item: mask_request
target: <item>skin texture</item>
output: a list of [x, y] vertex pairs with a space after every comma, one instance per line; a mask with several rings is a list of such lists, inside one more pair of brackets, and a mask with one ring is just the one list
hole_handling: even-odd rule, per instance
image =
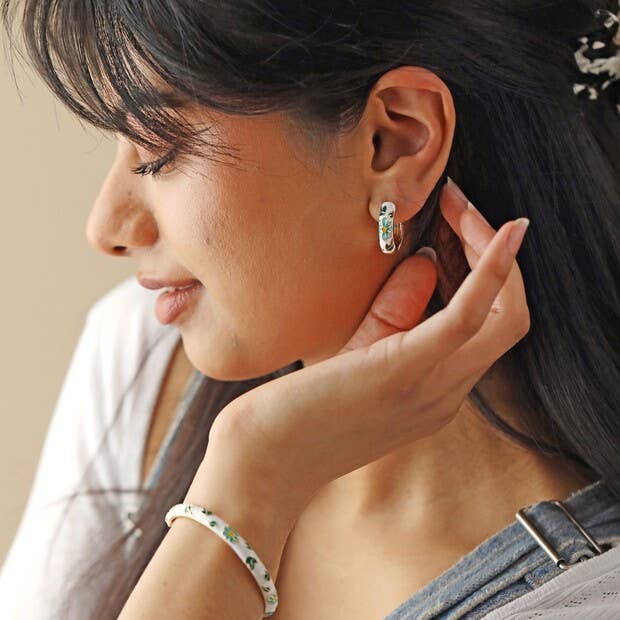
[[[223, 142], [238, 146], [241, 166], [230, 166], [194, 158], [157, 178], [142, 178], [129, 172], [129, 168], [157, 156], [120, 139], [117, 156], [88, 219], [87, 238], [96, 249], [114, 254], [113, 246], [126, 246], [125, 255], [134, 259], [141, 274], [200, 279], [204, 286], [199, 304], [177, 320], [187, 353], [193, 364], [208, 376], [230, 380], [254, 377], [301, 358], [307, 365], [335, 354], [352, 336], [374, 298], [401, 255], [385, 255], [379, 251], [376, 228], [380, 201], [391, 199], [398, 205], [396, 222], [409, 220], [420, 210], [445, 167], [453, 132], [454, 115], [444, 131], [441, 100], [430, 90], [410, 100], [436, 129], [426, 142], [427, 128], [420, 122], [409, 120], [400, 125], [389, 118], [381, 98], [374, 98], [368, 115], [356, 130], [333, 141], [324, 160], [318, 163], [303, 143], [303, 137], [280, 115], [273, 114], [251, 118], [233, 117], [211, 112]], [[382, 93], [396, 110], [402, 104], [393, 88]], [[372, 138], [375, 131], [382, 136], [381, 153], [375, 153]], [[400, 71], [393, 74], [392, 83], [407, 72]], [[406, 187], [400, 177], [409, 177]]]
[[[87, 238], [94, 248], [109, 255], [131, 257], [141, 275], [199, 279], [205, 287], [197, 304], [176, 320], [189, 361], [206, 375], [231, 381], [261, 375], [301, 358], [307, 366], [335, 355], [352, 337], [387, 278], [406, 253], [406, 245], [416, 238], [413, 230], [398, 254], [383, 255], [378, 248], [377, 227], [379, 204], [386, 199], [396, 203], [396, 222], [409, 222], [422, 207], [445, 169], [457, 120], [450, 92], [441, 79], [421, 67], [400, 67], [382, 75], [371, 92], [361, 121], [350, 133], [333, 137], [320, 158], [283, 115], [271, 114], [258, 117], [232, 117], [210, 111], [222, 140], [239, 148], [240, 164], [234, 167], [196, 159], [178, 161], [178, 168], [155, 178], [134, 176], [129, 168], [162, 154], [149, 153], [120, 137], [117, 154], [87, 222]], [[410, 578], [421, 586], [483, 540], [514, 520], [514, 512], [525, 505], [551, 498], [562, 499], [589, 480], [562, 464], [530, 453], [499, 436], [466, 400], [455, 420], [430, 437], [405, 446], [326, 485], [309, 506], [298, 525], [307, 531], [351, 531], [352, 541], [342, 540], [342, 558], [334, 548], [333, 566], [337, 577], [346, 563], [347, 542], [381, 547], [389, 542], [376, 534], [389, 516], [393, 540], [411, 540], [434, 562], [418, 564], [423, 572]], [[519, 429], [519, 398], [496, 368], [481, 383], [505, 418]], [[438, 286], [453, 291], [467, 263], [463, 253], [450, 271], [438, 270]], [[443, 228], [435, 247], [439, 255], [452, 251], [457, 237]], [[392, 310], [414, 302], [415, 290], [395, 291]], [[435, 553], [437, 544], [448, 539], [455, 554]], [[290, 581], [290, 595], [291, 600], [298, 584]]]

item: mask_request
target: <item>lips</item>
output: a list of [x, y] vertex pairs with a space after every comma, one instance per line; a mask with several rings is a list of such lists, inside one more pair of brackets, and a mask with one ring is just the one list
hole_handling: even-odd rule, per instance
[[185, 279], [181, 280], [172, 278], [152, 277], [138, 275], [137, 279], [141, 286], [151, 290], [155, 290], [165, 288], [169, 290], [182, 289], [193, 285], [199, 282], [197, 279]]
[[165, 291], [160, 294], [156, 301], [155, 312], [158, 319], [162, 324], [169, 324], [176, 320], [185, 311], [197, 301], [203, 288], [200, 282], [197, 281], [180, 289], [176, 289], [171, 292]]
[[168, 286], [163, 288], [164, 292], [170, 292], [183, 290], [193, 286], [198, 283], [198, 282], [194, 280], [190, 283], [184, 286]]

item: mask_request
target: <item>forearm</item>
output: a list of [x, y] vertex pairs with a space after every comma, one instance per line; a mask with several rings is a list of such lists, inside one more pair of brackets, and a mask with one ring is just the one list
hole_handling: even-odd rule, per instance
[[[220, 620], [259, 620], [264, 613], [264, 601], [258, 585], [247, 568], [229, 546], [205, 526], [185, 517], [175, 519], [132, 592], [118, 619], [129, 620], [160, 618]], [[269, 571], [274, 583], [288, 532], [286, 528], [278, 527], [271, 515], [265, 515], [264, 505], [244, 501], [243, 495], [227, 486], [226, 482], [205, 466], [200, 468], [183, 501], [206, 507], [234, 527], [252, 546]]]

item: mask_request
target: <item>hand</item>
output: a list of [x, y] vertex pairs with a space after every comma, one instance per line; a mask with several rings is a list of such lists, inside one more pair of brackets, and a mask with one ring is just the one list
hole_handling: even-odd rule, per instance
[[336, 356], [268, 382], [242, 395], [221, 411], [212, 428], [206, 458], [214, 478], [227, 481], [228, 488], [236, 492], [238, 498], [250, 493], [263, 511], [271, 505], [280, 517], [284, 514], [290, 529], [314, 494], [327, 483], [381, 457], [403, 445], [435, 433], [454, 418], [466, 396], [493, 363], [529, 332], [530, 321], [522, 277], [513, 252], [505, 244], [515, 225], [508, 221], [496, 232], [476, 210], [466, 210], [458, 197], [444, 187], [439, 201], [442, 214], [461, 240], [471, 271], [445, 308], [419, 323], [435, 284], [435, 266], [431, 260], [421, 255], [409, 257], [398, 266], [373, 303], [369, 313], [347, 345]]

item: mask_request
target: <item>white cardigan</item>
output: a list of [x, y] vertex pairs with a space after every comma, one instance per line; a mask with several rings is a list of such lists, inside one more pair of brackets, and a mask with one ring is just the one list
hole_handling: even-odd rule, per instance
[[[104, 433], [117, 414], [116, 409], [126, 391], [125, 397], [117, 419], [110, 429], [111, 436], [94, 464], [94, 479], [98, 487], [140, 488], [142, 459], [152, 413], [168, 363], [180, 338], [180, 332], [172, 325], [163, 326], [154, 316], [153, 305], [159, 292], [145, 289], [132, 277], [120, 283], [96, 302], [88, 312], [51, 419], [25, 510], [0, 574], [0, 619], [5, 620], [50, 620], [50, 609], [67, 578], [91, 556], [94, 547], [105, 547], [106, 539], [117, 535], [119, 528], [131, 529], [125, 515], [134, 510], [140, 497], [136, 494], [111, 494], [99, 499], [79, 498], [70, 511], [70, 527], [61, 529], [58, 537], [55, 528], [63, 518], [63, 503], [46, 505], [62, 496], [75, 491], [85, 468], [103, 440]], [[49, 566], [45, 566], [45, 553], [53, 542]], [[75, 528], [73, 518], [77, 514], [82, 517], [80, 528]], [[145, 359], [145, 365], [138, 374], [138, 369]], [[149, 347], [154, 347], [150, 355], [146, 355]], [[85, 609], [83, 618], [91, 618]], [[4, 498], [3, 509], [9, 508]]]
[[[103, 501], [79, 498], [74, 508], [82, 518], [80, 527], [56, 535], [55, 528], [62, 518], [63, 503], [50, 503], [75, 489], [86, 466], [102, 441], [104, 433], [115, 417], [117, 406], [126, 392], [117, 420], [110, 428], [111, 438], [95, 462], [95, 478], [101, 487], [139, 488], [142, 461], [150, 419], [166, 368], [180, 337], [179, 331], [172, 325], [163, 326], [155, 319], [153, 307], [158, 291], [145, 290], [131, 277], [117, 285], [94, 304], [88, 313], [50, 422], [32, 487], [18, 530], [0, 573], [0, 619], [5, 620], [49, 620], [50, 606], [75, 566], [80, 566], [99, 543], [105, 548], [106, 538], [118, 533], [118, 528], [131, 528], [125, 516], [136, 508], [137, 494], [110, 495]], [[543, 618], [547, 619], [620, 620], [620, 546], [567, 570], [531, 592], [487, 614], [486, 620]], [[54, 540], [49, 566], [45, 566], [46, 552]], [[155, 462], [163, 457], [164, 444]], [[85, 606], [83, 618], [91, 618]]]

